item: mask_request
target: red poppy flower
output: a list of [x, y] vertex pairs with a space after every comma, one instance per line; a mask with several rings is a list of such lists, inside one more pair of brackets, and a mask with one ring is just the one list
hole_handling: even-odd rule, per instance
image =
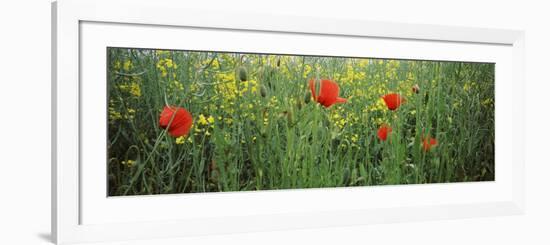
[[389, 93], [391, 94], [384, 95], [382, 98], [387, 106], [389, 110], [395, 110], [400, 106], [406, 102], [405, 97], [404, 99], [401, 95], [394, 93]]
[[423, 138], [423, 144], [422, 146], [424, 151], [429, 151], [432, 147], [437, 145], [437, 140], [435, 138], [429, 137], [427, 138]]
[[390, 126], [383, 124], [378, 130], [377, 134], [379, 139], [383, 141], [385, 141], [390, 133], [392, 132], [392, 128]]
[[171, 136], [176, 137], [184, 136], [188, 134], [192, 125], [192, 115], [188, 111], [181, 107], [165, 106], [163, 110], [160, 115], [159, 126], [164, 129], [168, 128], [168, 132]]
[[326, 79], [322, 79], [321, 81], [319, 94], [317, 94], [315, 89], [316, 85], [314, 79], [310, 79], [309, 84], [313, 99], [322, 105], [328, 108], [329, 107], [336, 103], [344, 103], [348, 101], [343, 98], [338, 97], [339, 95], [339, 88], [338, 84], [333, 81]]

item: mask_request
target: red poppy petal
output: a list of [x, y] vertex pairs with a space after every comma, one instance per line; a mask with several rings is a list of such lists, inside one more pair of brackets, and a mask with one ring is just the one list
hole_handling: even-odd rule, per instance
[[176, 137], [182, 136], [188, 134], [189, 131], [192, 125], [192, 115], [186, 110], [182, 108], [166, 106], [160, 116], [159, 122], [159, 126], [166, 129], [168, 126], [168, 133], [173, 136]]
[[395, 105], [390, 95], [386, 95], [381, 98], [383, 99], [385, 103], [388, 108], [388, 109], [393, 110], [395, 109]]
[[389, 133], [391, 133], [392, 129], [392, 128], [386, 125], [382, 125], [379, 129], [377, 133], [380, 140], [384, 141], [386, 140]]
[[178, 137], [183, 136], [188, 134], [192, 125], [192, 119], [188, 120], [185, 121], [185, 122], [177, 127], [172, 128], [168, 131], [170, 135], [171, 135], [174, 137]]
[[435, 138], [429, 137], [431, 138], [423, 138], [422, 147], [424, 151], [429, 151], [432, 147], [437, 145], [437, 140]]
[[168, 125], [171, 119], [174, 112], [174, 110], [170, 108], [172, 107], [167, 106], [166, 105], [160, 115], [159, 124], [161, 128], [166, 128]]
[[384, 132], [386, 131], [382, 129], [384, 128], [380, 128], [378, 131], [378, 138], [383, 141], [385, 141], [387, 136], [386, 132]]
[[182, 108], [178, 108], [177, 112], [176, 110], [176, 115], [173, 121], [173, 130], [176, 130], [180, 128], [186, 129], [183, 131], [187, 132], [191, 126], [192, 122], [192, 117], [190, 113], [184, 109]]
[[392, 110], [396, 110], [401, 104], [405, 102], [405, 99], [398, 94], [394, 93], [390, 93], [392, 94], [388, 94], [382, 97], [388, 108], [388, 109]]
[[329, 107], [335, 103], [339, 93], [339, 88], [337, 84], [336, 83], [326, 79], [322, 79], [324, 80], [321, 80], [321, 87], [317, 101], [326, 107]]
[[336, 99], [336, 103], [346, 103], [347, 101], [347, 99], [338, 97]]
[[186, 115], [185, 111], [180, 108], [177, 108], [173, 114], [173, 118], [171, 123], [170, 125], [170, 129], [173, 129], [179, 127], [185, 123]]

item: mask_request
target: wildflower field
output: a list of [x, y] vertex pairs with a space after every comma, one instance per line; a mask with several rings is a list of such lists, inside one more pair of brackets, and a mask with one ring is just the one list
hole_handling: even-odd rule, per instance
[[108, 196], [233, 191], [386, 185], [486, 181], [494, 181], [494, 64], [481, 63], [284, 55], [115, 48], [108, 48], [108, 143]]

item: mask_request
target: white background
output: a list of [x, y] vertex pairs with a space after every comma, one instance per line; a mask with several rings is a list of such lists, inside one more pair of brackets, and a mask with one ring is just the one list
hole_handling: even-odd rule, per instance
[[[118, 244], [285, 244], [334, 244], [357, 243], [382, 244], [511, 244], [550, 244], [548, 230], [550, 226], [550, 161], [548, 157], [549, 121], [550, 109], [547, 101], [550, 79], [547, 58], [550, 53], [550, 36], [548, 8], [543, 1], [488, 1], [470, 0], [452, 1], [430, 0], [325, 1], [225, 1], [221, 0], [214, 3], [207, 1], [188, 1], [191, 8], [218, 8], [226, 10], [252, 10], [268, 13], [405, 22], [504, 28], [521, 28], [526, 30], [527, 60], [527, 146], [527, 215], [520, 216], [381, 225], [270, 232], [152, 241], [117, 243]], [[0, 203], [0, 244], [48, 244], [50, 222], [50, 0], [21, 0], [4, 2], [0, 9], [0, 63], [0, 189], [2, 196]]]

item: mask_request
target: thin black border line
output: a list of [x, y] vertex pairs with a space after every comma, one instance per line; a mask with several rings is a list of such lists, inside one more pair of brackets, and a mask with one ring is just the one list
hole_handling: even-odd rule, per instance
[[361, 59], [384, 60], [411, 61], [441, 62], [458, 63], [490, 64], [496, 65], [496, 62], [469, 61], [453, 60], [419, 59], [395, 58], [383, 58], [373, 57], [351, 56], [325, 55], [298, 54], [284, 53], [276, 53], [248, 52], [233, 51], [211, 50], [203, 50], [181, 49], [152, 48], [135, 47], [115, 46], [106, 46], [107, 50], [110, 49], [127, 49], [138, 50], [161, 51], [167, 51], [190, 52], [212, 53], [233, 54], [256, 55], [267, 55], [290, 56], [302, 57], [323, 58], [331, 58], [354, 59]]

